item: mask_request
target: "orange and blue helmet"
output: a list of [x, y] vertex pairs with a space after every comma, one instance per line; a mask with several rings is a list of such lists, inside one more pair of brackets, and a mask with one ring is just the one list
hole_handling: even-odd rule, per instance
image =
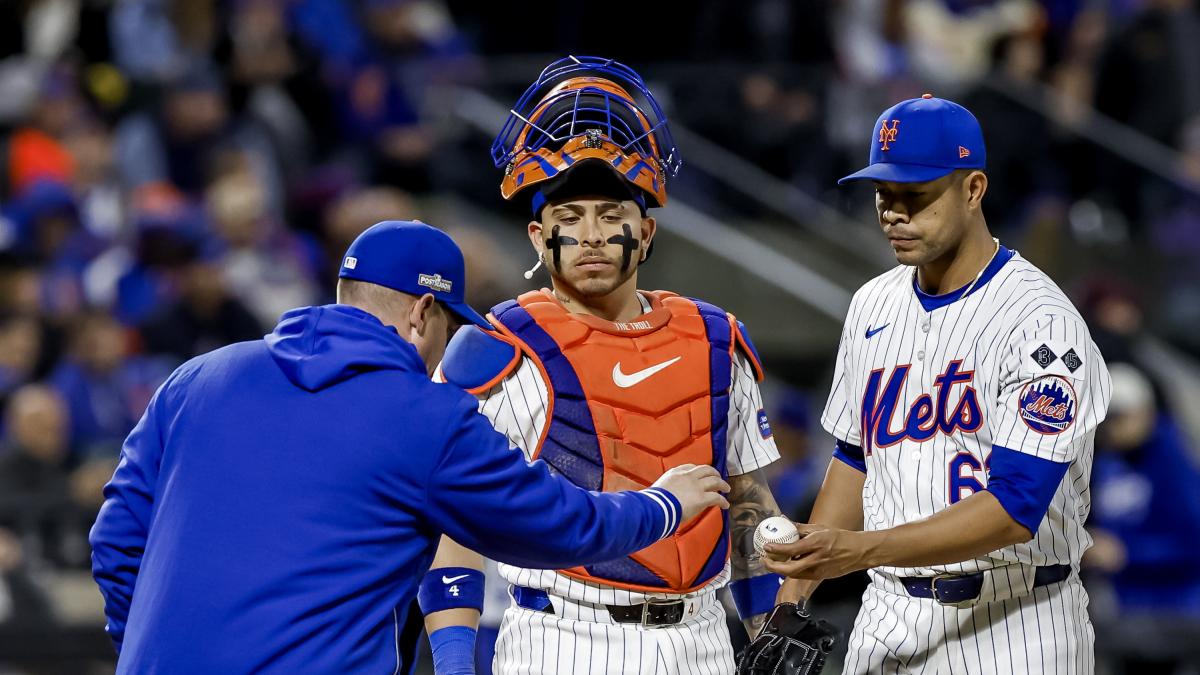
[[[639, 75], [630, 68], [609, 58], [568, 56], [547, 66], [514, 106], [490, 149], [496, 166], [505, 170], [500, 192], [507, 201], [529, 188], [550, 180], [586, 160], [601, 160], [636, 190], [635, 198], [641, 206], [664, 206], [667, 200], [666, 181], [676, 175], [682, 163], [662, 110]], [[534, 196], [535, 213], [542, 199], [540, 189]]]

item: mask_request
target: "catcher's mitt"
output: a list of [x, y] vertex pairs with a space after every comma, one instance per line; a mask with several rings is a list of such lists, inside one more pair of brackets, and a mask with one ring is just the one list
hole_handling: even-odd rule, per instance
[[837, 632], [831, 623], [813, 617], [793, 603], [781, 603], [775, 607], [761, 632], [738, 656], [737, 675], [818, 675], [822, 670], [826, 657], [832, 650]]

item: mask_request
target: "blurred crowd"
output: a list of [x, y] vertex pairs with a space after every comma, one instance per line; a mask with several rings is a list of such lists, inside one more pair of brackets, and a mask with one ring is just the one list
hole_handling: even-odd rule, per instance
[[[989, 140], [989, 220], [998, 230], [1032, 242], [1051, 228], [1082, 244], [1116, 245], [1157, 262], [1140, 284], [1096, 286], [1085, 304], [1115, 370], [1114, 417], [1100, 435], [1094, 490], [1096, 550], [1089, 563], [1098, 587], [1111, 588], [1112, 613], [1199, 617], [1200, 522], [1195, 449], [1157, 361], [1139, 347], [1156, 306], [1175, 317], [1169, 325], [1200, 327], [1200, 62], [1200, 3], [1195, 0], [699, 0], [686, 13], [671, 4], [614, 0], [602, 9], [547, 0], [511, 5], [433, 0], [8, 0], [0, 3], [0, 626], [53, 623], [55, 608], [37, 583], [39, 571], [88, 568], [87, 533], [124, 439], [162, 379], [183, 360], [230, 342], [258, 338], [290, 307], [331, 301], [337, 261], [358, 232], [381, 219], [423, 217], [445, 195], [476, 199], [485, 210], [501, 208], [486, 146], [447, 125], [437, 92], [452, 84], [498, 89], [497, 97], [512, 98], [550, 58], [573, 52], [616, 56], [647, 74], [673, 118], [807, 192], [845, 207], [846, 196], [831, 189], [837, 176], [862, 163], [875, 114], [888, 104], [930, 88], [977, 111]], [[774, 425], [785, 460], [772, 469], [777, 498], [791, 516], [805, 518], [830, 453], [812, 417], [824, 398], [818, 389], [774, 391]], [[487, 276], [491, 244], [464, 234], [477, 306], [484, 307], [514, 292]], [[611, 16], [637, 17], [636, 30], [615, 40]], [[1163, 161], [1152, 171], [1129, 158], [1128, 143]], [[1200, 329], [1173, 335], [1179, 345], [1200, 354]], [[498, 65], [520, 61], [531, 68], [497, 77]], [[1093, 110], [1121, 125], [1111, 138]], [[850, 579], [847, 603], [858, 598]]]

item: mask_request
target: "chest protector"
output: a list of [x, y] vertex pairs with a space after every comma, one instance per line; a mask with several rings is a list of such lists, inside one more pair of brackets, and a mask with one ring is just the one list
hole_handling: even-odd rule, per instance
[[[665, 471], [683, 464], [711, 464], [726, 478], [727, 432], [733, 349], [737, 343], [736, 320], [718, 307], [665, 292], [649, 293], [652, 310], [630, 323], [615, 323], [567, 311], [550, 293], [537, 290], [493, 308], [492, 319], [496, 326], [536, 363], [548, 386], [549, 404], [547, 421], [534, 456], [582, 488], [600, 491], [638, 490], [651, 486]], [[723, 569], [729, 556], [728, 515], [714, 506], [679, 527], [677, 533], [627, 557], [559, 572], [571, 577], [637, 591], [685, 593], [702, 587]]]

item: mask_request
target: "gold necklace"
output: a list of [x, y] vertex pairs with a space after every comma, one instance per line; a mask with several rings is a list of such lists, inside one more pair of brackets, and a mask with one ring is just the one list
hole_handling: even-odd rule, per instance
[[980, 280], [984, 272], [988, 269], [998, 253], [1000, 248], [999, 240], [993, 237], [996, 247], [993, 253], [972, 282], [967, 288], [959, 297], [963, 298], [967, 297]]

